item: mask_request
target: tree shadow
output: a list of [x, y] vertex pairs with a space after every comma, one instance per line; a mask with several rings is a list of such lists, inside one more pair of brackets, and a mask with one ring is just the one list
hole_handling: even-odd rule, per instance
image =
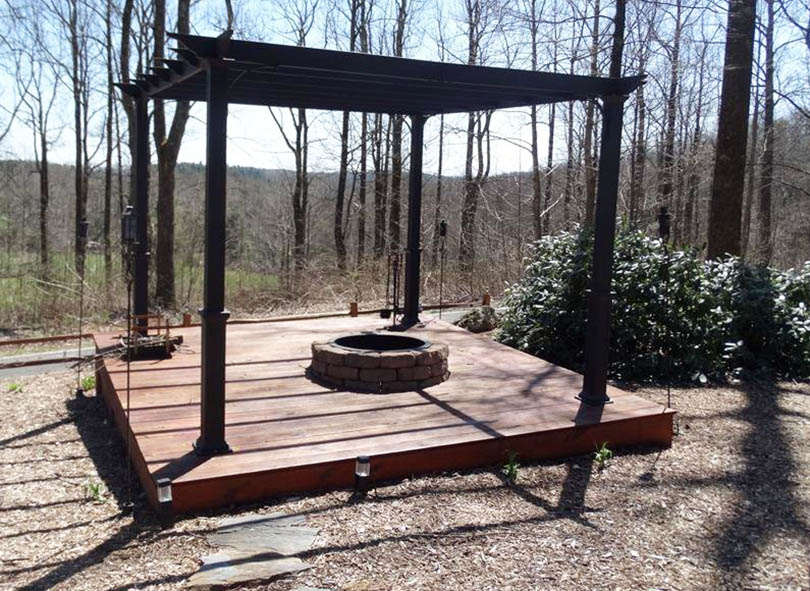
[[[122, 459], [125, 455], [117, 433], [107, 418], [106, 409], [99, 397], [66, 400], [66, 406], [93, 463], [97, 474], [116, 501], [119, 512], [103, 520], [109, 523], [109, 536], [78, 556], [50, 562], [40, 562], [24, 568], [3, 570], [2, 574], [9, 575], [31, 572], [46, 571], [31, 581], [18, 587], [20, 591], [34, 591], [50, 589], [80, 574], [90, 567], [103, 563], [108, 556], [138, 538], [145, 539], [160, 533], [160, 528], [156, 520], [151, 515], [135, 478], [135, 474]], [[67, 499], [59, 501], [6, 508], [6, 510], [35, 509], [48, 506], [82, 502], [84, 499]], [[84, 522], [22, 532], [18, 535], [60, 531], [85, 525], [91, 522]], [[118, 520], [128, 513], [135, 513], [132, 520], [119, 526]]]
[[742, 442], [742, 452], [747, 460], [743, 471], [730, 477], [735, 488], [743, 497], [734, 509], [715, 545], [715, 561], [725, 569], [743, 569], [752, 556], [762, 545], [779, 532], [793, 532], [810, 540], [810, 529], [801, 516], [796, 491], [798, 484], [798, 471], [780, 418], [784, 413], [779, 404], [779, 395], [784, 391], [772, 383], [748, 382], [741, 388], [747, 399], [747, 405], [739, 414], [739, 419], [748, 423], [750, 427]]
[[134, 469], [131, 465], [117, 431], [114, 427], [103, 400], [98, 396], [66, 400], [66, 406], [93, 463], [96, 471], [107, 490], [115, 499], [119, 509], [126, 512], [133, 507], [136, 502], [143, 502], [143, 496]]

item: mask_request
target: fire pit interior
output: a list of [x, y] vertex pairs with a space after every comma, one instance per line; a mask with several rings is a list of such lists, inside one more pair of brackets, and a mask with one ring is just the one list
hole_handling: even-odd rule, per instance
[[328, 343], [312, 343], [312, 362], [308, 370], [308, 376], [314, 381], [331, 388], [362, 392], [384, 393], [413, 391], [433, 386], [446, 380], [449, 376], [447, 361], [448, 349], [446, 345], [432, 343], [416, 337], [377, 332], [341, 336]]

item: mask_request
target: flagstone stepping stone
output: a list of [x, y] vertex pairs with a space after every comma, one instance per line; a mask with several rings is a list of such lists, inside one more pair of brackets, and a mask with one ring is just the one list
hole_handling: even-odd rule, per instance
[[274, 513], [265, 515], [252, 514], [229, 517], [223, 520], [216, 532], [209, 536], [208, 541], [218, 551], [204, 556], [200, 570], [189, 578], [189, 587], [210, 587], [231, 585], [237, 583], [271, 579], [308, 569], [309, 565], [296, 556], [310, 548], [318, 533], [318, 529], [304, 526], [306, 522], [304, 516]]

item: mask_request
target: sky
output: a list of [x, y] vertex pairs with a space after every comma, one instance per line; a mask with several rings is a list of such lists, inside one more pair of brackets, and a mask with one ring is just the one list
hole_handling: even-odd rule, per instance
[[[228, 121], [228, 164], [232, 165], [273, 169], [294, 169], [294, 160], [267, 108], [254, 106], [230, 105]], [[492, 139], [491, 170], [493, 174], [530, 168], [531, 159], [526, 147], [530, 138], [529, 109], [499, 111], [494, 114], [491, 125]], [[275, 3], [262, 0], [238, 0], [234, 3], [238, 27], [234, 37], [289, 44], [290, 40], [284, 33], [285, 24], [278, 19], [263, 19], [273, 11]], [[338, 169], [340, 113], [309, 111], [310, 129], [310, 169], [317, 171], [332, 171]], [[75, 158], [72, 130], [72, 105], [66, 88], [59, 99], [54, 128], [60, 129], [48, 155], [53, 163], [71, 164]], [[466, 114], [445, 116], [445, 147], [443, 168], [445, 174], [462, 174], [464, 169]], [[205, 103], [194, 103], [178, 157], [180, 162], [205, 163]], [[192, 16], [193, 34], [216, 35], [222, 30], [221, 15], [223, 3], [210, 0], [195, 2]], [[16, 123], [0, 147], [0, 158], [33, 159], [34, 150], [31, 132], [23, 123]], [[426, 122], [424, 168], [426, 174], [434, 173], [437, 165], [439, 118], [435, 116]], [[439, 56], [436, 42], [426, 31], [420, 38], [412, 37], [406, 49], [408, 57], [436, 60]], [[328, 43], [334, 48], [334, 41], [327, 40], [327, 29], [322, 20], [328, 12], [319, 8], [319, 20], [310, 35], [310, 45], [318, 47]], [[13, 88], [13, 79], [6, 73], [0, 73], [0, 87]], [[11, 107], [12, 93], [4, 91], [0, 96], [0, 103], [7, 108]], [[541, 147], [547, 144], [546, 124], [540, 124], [539, 129]], [[99, 133], [103, 124], [103, 117], [97, 117], [90, 133]], [[95, 91], [99, 102], [105, 89], [102, 82]], [[424, 1], [422, 10], [437, 10], [436, 5]], [[277, 109], [275, 114], [283, 119], [288, 116], [285, 109]], [[540, 121], [548, 119], [545, 109], [541, 108]], [[408, 153], [408, 135], [404, 139], [404, 154]], [[240, 21], [250, 23], [240, 30]], [[434, 15], [424, 22], [438, 21]], [[0, 125], [6, 119], [0, 113]], [[206, 17], [195, 19], [195, 13]]]
[[[230, 165], [275, 169], [295, 167], [293, 158], [267, 109], [263, 107], [232, 105], [229, 112], [228, 129], [228, 161]], [[445, 60], [458, 62], [466, 56], [463, 16], [460, 12], [460, 2], [453, 0], [431, 1], [421, 0], [421, 20], [406, 43], [406, 56], [423, 59], [440, 60], [436, 38], [440, 28], [451, 53]], [[495, 111], [491, 126], [492, 138], [491, 169], [492, 174], [531, 170], [531, 159], [527, 148], [531, 135], [528, 109]], [[285, 43], [293, 41], [287, 33], [288, 27], [281, 16], [281, 0], [233, 0], [236, 13], [236, 38]], [[317, 171], [333, 171], [338, 169], [340, 113], [310, 111], [310, 169]], [[70, 94], [63, 88], [56, 111], [55, 129], [59, 130], [51, 147], [50, 157], [53, 162], [71, 164], [74, 158]], [[444, 174], [461, 174], [464, 170], [466, 115], [446, 116]], [[180, 162], [205, 163], [205, 104], [193, 104], [179, 156]], [[220, 0], [197, 0], [192, 11], [192, 33], [204, 35], [217, 35], [224, 27], [224, 2]], [[24, 124], [16, 122], [0, 147], [0, 158], [32, 158], [34, 154], [31, 132]], [[314, 47], [335, 47], [346, 41], [334, 38], [327, 21], [335, 16], [332, 5], [320, 0], [316, 22], [308, 38], [308, 44]], [[427, 121], [424, 169], [426, 174], [435, 173], [437, 163], [438, 116]], [[548, 107], [540, 107], [538, 131], [541, 161], [545, 161], [548, 138]], [[0, 68], [0, 105], [9, 108], [13, 100], [13, 79]], [[561, 116], [558, 108], [555, 162], [563, 159], [566, 148]], [[488, 59], [494, 65], [503, 65], [502, 41], [492, 41]], [[648, 101], [661, 100], [657, 93], [668, 81], [665, 73], [662, 80], [648, 82]], [[509, 42], [516, 46], [526, 41], [527, 34], [522, 28], [510, 32]], [[607, 6], [603, 20], [603, 31], [609, 35], [611, 29], [612, 6]], [[96, 101], [103, 106], [106, 87], [102, 80], [94, 91]], [[103, 116], [96, 116], [90, 135], [98, 135], [103, 124]], [[629, 134], [632, 114], [628, 108], [625, 118], [625, 133]], [[722, 71], [718, 62], [712, 74], [717, 80]], [[716, 31], [724, 16], [719, 13], [713, 25]], [[703, 115], [710, 120], [714, 117], [715, 106]], [[286, 110], [277, 110], [277, 117], [286, 117]], [[391, 15], [379, 14], [378, 19], [390, 19]], [[6, 118], [0, 112], [0, 130]], [[526, 67], [525, 60], [514, 67]], [[419, 0], [412, 0], [411, 5], [420, 5]], [[406, 136], [404, 152], [408, 151]], [[627, 33], [632, 36], [632, 24]], [[625, 75], [636, 73], [628, 70]]]

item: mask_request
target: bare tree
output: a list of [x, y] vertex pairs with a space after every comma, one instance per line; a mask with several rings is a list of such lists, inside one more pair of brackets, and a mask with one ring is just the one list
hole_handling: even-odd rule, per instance
[[745, 166], [754, 34], [756, 15], [756, 0], [730, 0], [729, 5], [723, 79], [719, 117], [713, 181], [708, 224], [708, 238], [707, 257], [716, 259], [726, 254], [741, 255], [741, 221]]
[[770, 263], [773, 253], [771, 214], [774, 168], [774, 0], [765, 0], [767, 15], [765, 31], [765, 76], [764, 93], [763, 132], [763, 148], [761, 164], [759, 195], [759, 215], [758, 258], [759, 262], [766, 265]]
[[2, 35], [2, 44], [12, 52], [14, 65], [15, 81], [19, 102], [14, 113], [31, 130], [33, 142], [34, 166], [39, 178], [39, 276], [46, 281], [49, 277], [49, 241], [48, 214], [50, 199], [49, 149], [55, 138], [51, 136], [51, 115], [57, 100], [59, 84], [60, 68], [44, 48], [51, 42], [40, 18], [29, 6], [17, 8], [9, 17], [14, 26], [9, 29], [9, 35], [18, 34], [16, 40]]
[[[293, 154], [295, 166], [295, 178], [291, 195], [293, 230], [293, 243], [292, 254], [294, 261], [293, 269], [300, 272], [306, 261], [307, 214], [309, 203], [309, 191], [310, 181], [308, 167], [309, 141], [309, 125], [306, 108], [289, 109], [289, 113], [293, 127], [293, 137], [291, 138], [282, 122], [270, 108], [270, 113], [287, 146]], [[297, 46], [306, 46], [308, 36], [314, 24], [318, 4], [318, 0], [310, 0], [303, 2], [290, 2], [284, 6], [284, 16]]]
[[[583, 165], [585, 178], [585, 226], [592, 226], [594, 218], [596, 190], [596, 164], [597, 160], [594, 155], [594, 140], [596, 124], [595, 119], [595, 102], [592, 100], [587, 102], [586, 107], [584, 141], [583, 145], [584, 157]], [[590, 75], [595, 77], [598, 73], [598, 57], [600, 46], [600, 0], [595, 0], [591, 38], [591, 60]]]
[[[153, 101], [154, 136], [158, 165], [156, 268], [155, 303], [171, 309], [175, 304], [174, 246], [175, 239], [174, 218], [175, 168], [190, 109], [190, 102], [184, 100], [176, 101], [175, 108], [168, 133], [164, 101], [157, 99]], [[166, 0], [154, 0], [154, 60], [161, 60], [165, 54], [166, 30]], [[190, 30], [190, 0], [178, 0], [176, 29], [180, 33], [187, 34]]]
[[697, 225], [696, 221], [699, 189], [701, 176], [700, 150], [702, 145], [703, 123], [703, 108], [705, 81], [706, 57], [709, 44], [703, 41], [699, 58], [699, 73], [693, 133], [688, 163], [689, 171], [687, 182], [687, 197], [684, 212], [684, 218], [685, 230], [683, 236], [686, 243], [690, 244], [695, 242], [697, 238]]
[[[340, 136], [340, 157], [334, 215], [333, 233], [338, 267], [341, 271], [346, 269], [347, 257], [346, 238], [344, 218], [345, 197], [349, 155], [350, 112], [344, 111], [342, 115], [342, 122]], [[364, 0], [349, 0], [349, 51], [355, 51], [358, 36], [360, 7]]]
[[[357, 266], [362, 266], [364, 261], [366, 242], [366, 201], [368, 174], [367, 170], [368, 148], [368, 113], [362, 113], [361, 118], [360, 151], [360, 168], [358, 198], [357, 250]], [[369, 27], [373, 5], [373, 1], [367, 4], [364, 0], [360, 7], [359, 27], [360, 51], [368, 54], [370, 50]]]
[[[391, 146], [391, 185], [389, 205], [389, 243], [392, 250], [400, 249], [401, 244], [401, 201], [403, 165], [402, 145], [403, 119], [401, 115], [393, 115], [392, 119]], [[396, 6], [397, 14], [395, 24], [393, 42], [393, 52], [395, 56], [402, 57], [404, 52], [406, 26], [409, 16], [409, 9], [408, 0], [397, 0]]]
[[662, 156], [662, 165], [660, 171], [659, 193], [660, 201], [668, 206], [672, 212], [673, 183], [675, 167], [675, 136], [676, 120], [679, 104], [680, 56], [681, 39], [683, 27], [682, 6], [682, 0], [675, 0], [675, 16], [671, 49], [668, 43], [660, 44], [668, 51], [670, 62], [670, 80], [666, 104], [666, 118]]
[[114, 89], [113, 85], [114, 77], [113, 46], [112, 36], [113, 0], [106, 0], [104, 20], [105, 25], [104, 34], [105, 53], [107, 72], [107, 97], [105, 125], [106, 149], [105, 158], [104, 181], [103, 228], [103, 246], [105, 286], [108, 293], [110, 288], [112, 276], [111, 212], [112, 200], [113, 150], [114, 142], [113, 133], [114, 111]]
[[[459, 265], [463, 275], [469, 275], [473, 272], [475, 257], [475, 228], [476, 214], [483, 186], [489, 175], [490, 156], [488, 148], [489, 130], [492, 114], [491, 110], [483, 112], [473, 112], [468, 115], [466, 135], [466, 151], [464, 181], [464, 197], [462, 206], [459, 251]], [[483, 53], [485, 41], [498, 27], [501, 19], [500, 6], [489, 0], [464, 0], [465, 20], [467, 31], [467, 65], [483, 64]]]

